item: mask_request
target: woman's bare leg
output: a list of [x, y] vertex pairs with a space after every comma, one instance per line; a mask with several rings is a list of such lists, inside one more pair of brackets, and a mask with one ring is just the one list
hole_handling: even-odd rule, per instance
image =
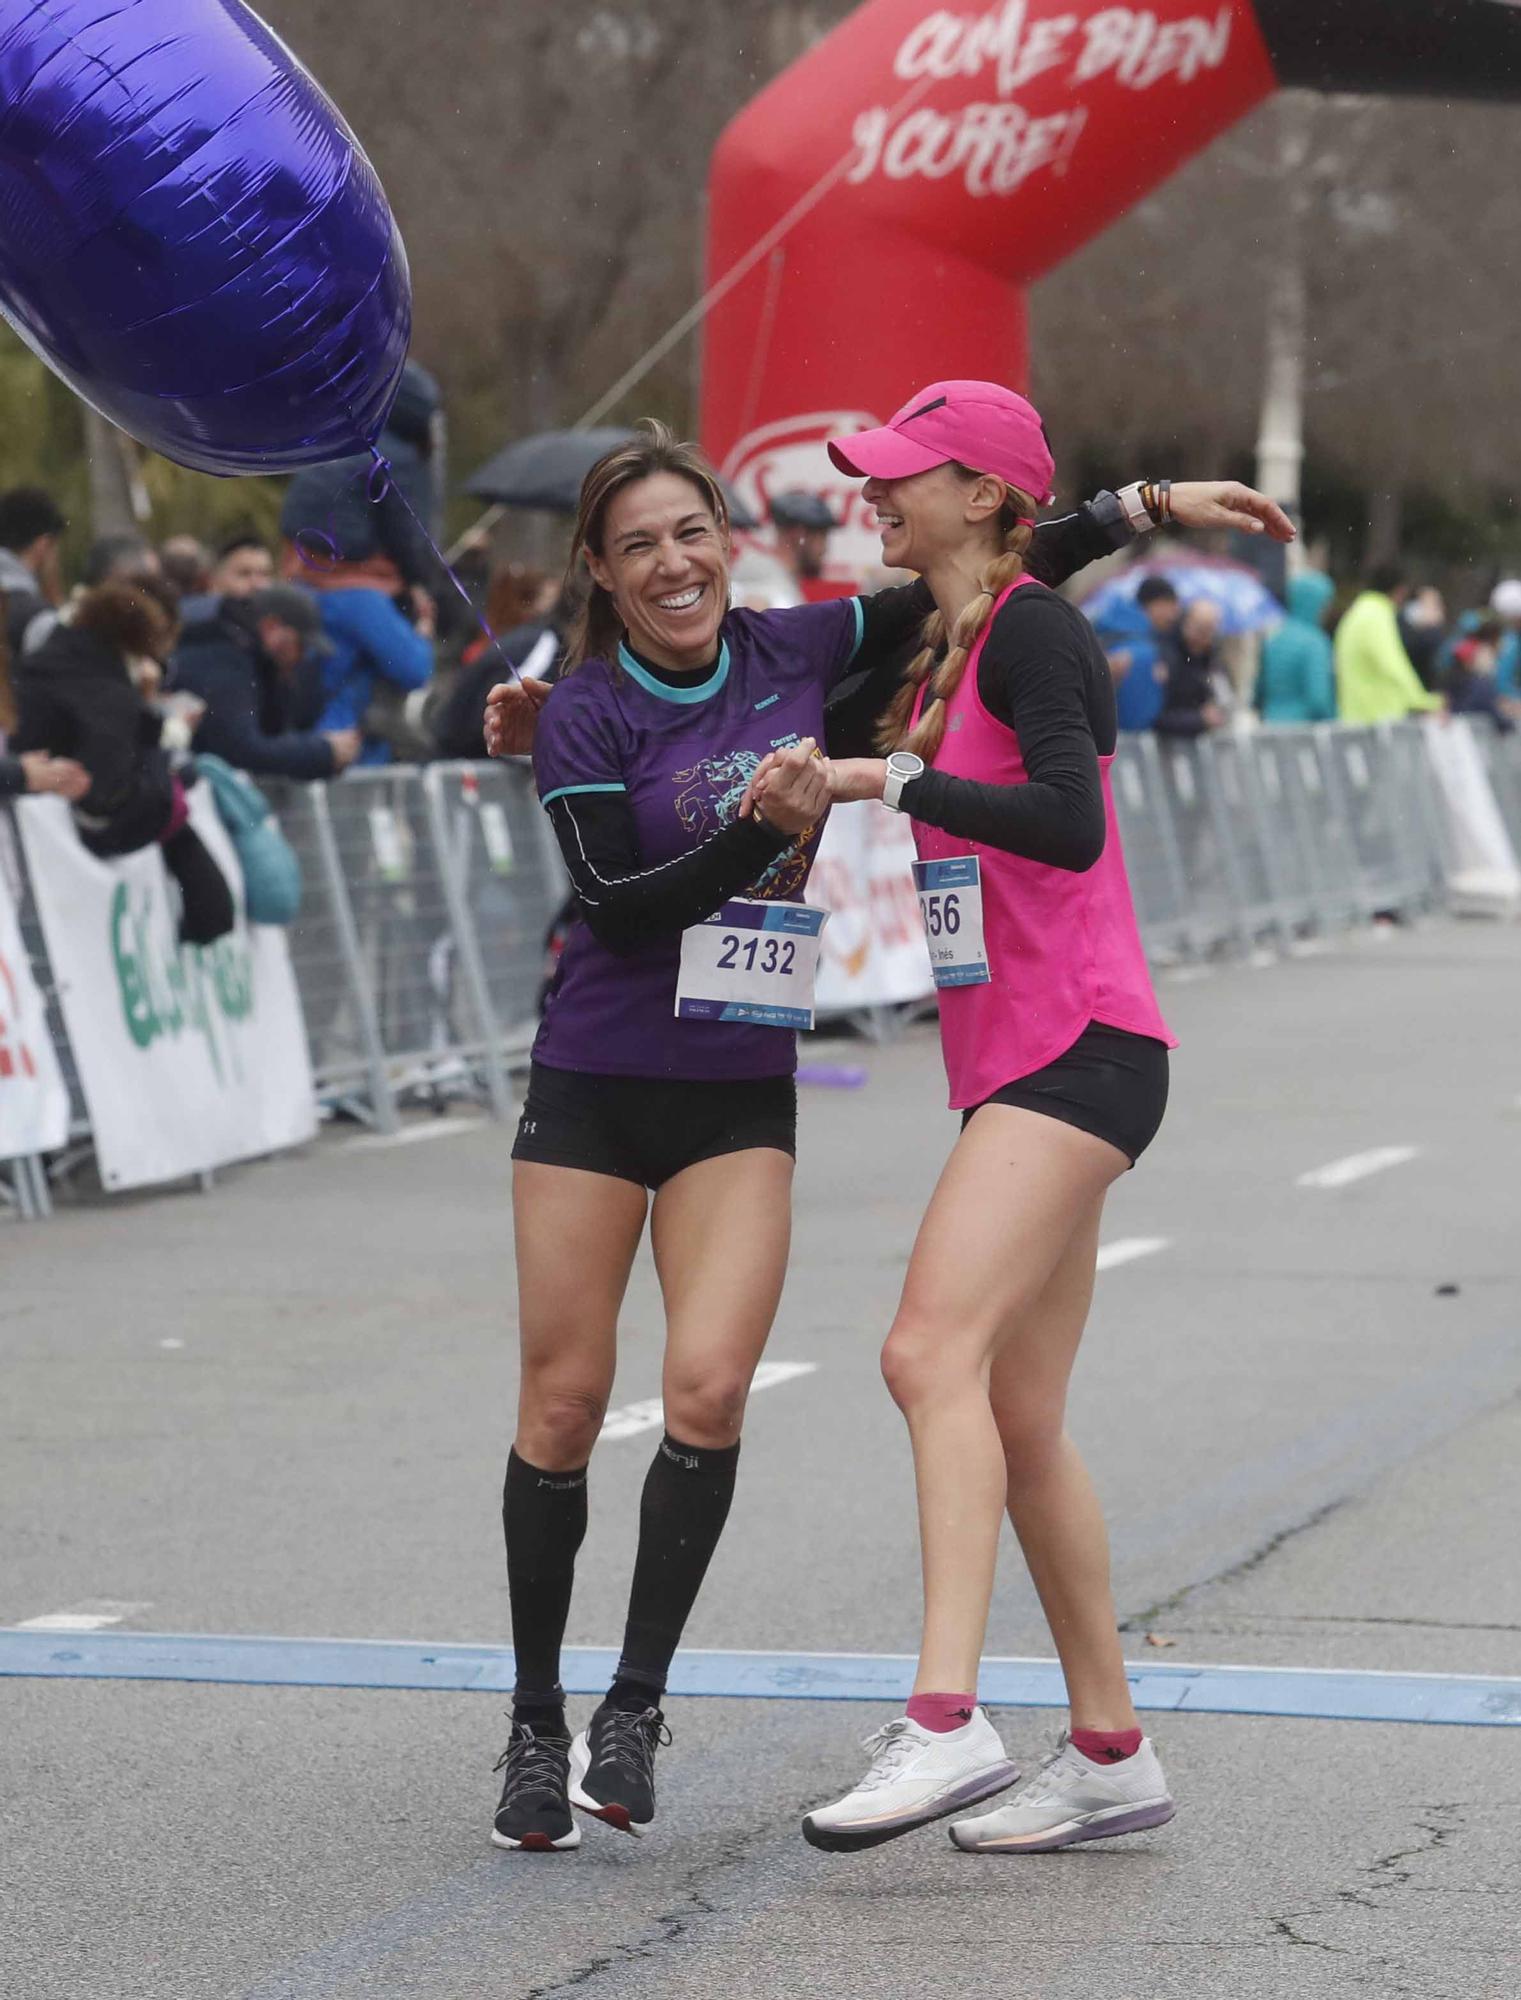
[[915, 1692], [974, 1690], [986, 1628], [1000, 1527], [1008, 1496], [1007, 1460], [989, 1394], [990, 1370], [1001, 1342], [1032, 1311], [1099, 1198], [1128, 1163], [1116, 1149], [1078, 1129], [1024, 1109], [989, 1104], [968, 1123], [943, 1172], [916, 1241], [898, 1313], [884, 1349], [883, 1374], [910, 1427], [918, 1494], [925, 1597], [923, 1634]]
[[685, 1442], [717, 1449], [738, 1441], [750, 1384], [778, 1308], [790, 1245], [793, 1160], [779, 1149], [756, 1147], [698, 1163], [672, 1178], [655, 1196], [652, 1218], [652, 1244], [668, 1317], [663, 1386], [667, 1429]]
[[1064, 1670], [1074, 1727], [1110, 1732], [1132, 1729], [1137, 1723], [1124, 1668], [1110, 1584], [1108, 1539], [1097, 1495], [1077, 1449], [1063, 1428], [1067, 1388], [1092, 1299], [1103, 1197], [1101, 1192], [1082, 1216], [1043, 1291], [999, 1347], [990, 1372], [991, 1404], [1006, 1464], [1008, 1508]]
[[615, 1374], [617, 1320], [646, 1215], [647, 1196], [642, 1186], [608, 1175], [520, 1160], [514, 1166], [514, 1224], [518, 1278], [521, 1364], [516, 1451], [527, 1462], [552, 1472], [585, 1466], [598, 1436]]

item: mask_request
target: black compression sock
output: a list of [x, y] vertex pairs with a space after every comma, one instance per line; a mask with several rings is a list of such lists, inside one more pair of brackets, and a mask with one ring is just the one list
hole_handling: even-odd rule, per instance
[[620, 1661], [620, 1669], [605, 1698], [604, 1706], [627, 1713], [642, 1713], [649, 1708], [660, 1708], [665, 1692], [663, 1684], [631, 1677], [625, 1673]]
[[688, 1446], [665, 1434], [644, 1483], [638, 1548], [625, 1635], [613, 1691], [623, 1698], [614, 1705], [631, 1705], [641, 1693], [657, 1705], [673, 1656], [726, 1521], [734, 1490], [740, 1446], [709, 1448]]
[[535, 1710], [547, 1727], [556, 1713], [563, 1728], [563, 1693], [559, 1685], [561, 1647], [570, 1605], [575, 1560], [587, 1526], [587, 1468], [567, 1473], [542, 1470], [527, 1463], [513, 1450], [509, 1456], [503, 1495], [503, 1517], [517, 1687], [513, 1718], [533, 1722]]
[[563, 1689], [559, 1689], [548, 1695], [520, 1690], [514, 1692], [511, 1716], [513, 1723], [530, 1726], [539, 1737], [570, 1735], [565, 1713]]

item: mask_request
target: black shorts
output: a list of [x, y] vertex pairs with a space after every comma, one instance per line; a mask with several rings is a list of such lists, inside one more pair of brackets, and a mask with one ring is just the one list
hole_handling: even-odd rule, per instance
[[[1065, 1053], [1039, 1070], [1007, 1084], [983, 1102], [1033, 1110], [1075, 1126], [1121, 1150], [1134, 1165], [1158, 1132], [1167, 1104], [1169, 1084], [1169, 1053], [1162, 1041], [1093, 1022]], [[962, 1129], [979, 1108], [980, 1104], [962, 1113]]]
[[654, 1189], [699, 1161], [754, 1148], [774, 1148], [796, 1158], [796, 1084], [792, 1075], [758, 1079], [702, 1081], [656, 1079], [563, 1070], [533, 1062], [512, 1158], [615, 1176]]

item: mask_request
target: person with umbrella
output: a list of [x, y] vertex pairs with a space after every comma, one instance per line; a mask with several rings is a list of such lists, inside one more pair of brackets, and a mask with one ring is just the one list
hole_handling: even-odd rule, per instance
[[1161, 649], [1179, 621], [1182, 609], [1175, 587], [1165, 576], [1148, 575], [1142, 581], [1133, 601], [1116, 599], [1101, 621], [1094, 620], [1107, 653], [1116, 691], [1118, 726], [1123, 731], [1138, 732], [1152, 728], [1163, 705], [1166, 671], [1161, 658]]

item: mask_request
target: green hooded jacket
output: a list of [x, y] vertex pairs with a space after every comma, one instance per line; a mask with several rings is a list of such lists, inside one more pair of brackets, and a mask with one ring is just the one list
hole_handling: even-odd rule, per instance
[[1323, 572], [1307, 571], [1294, 578], [1287, 591], [1288, 617], [1265, 641], [1254, 696], [1254, 704], [1265, 723], [1302, 724], [1336, 719], [1337, 706], [1332, 643], [1322, 624], [1322, 616], [1334, 593], [1334, 584]]

